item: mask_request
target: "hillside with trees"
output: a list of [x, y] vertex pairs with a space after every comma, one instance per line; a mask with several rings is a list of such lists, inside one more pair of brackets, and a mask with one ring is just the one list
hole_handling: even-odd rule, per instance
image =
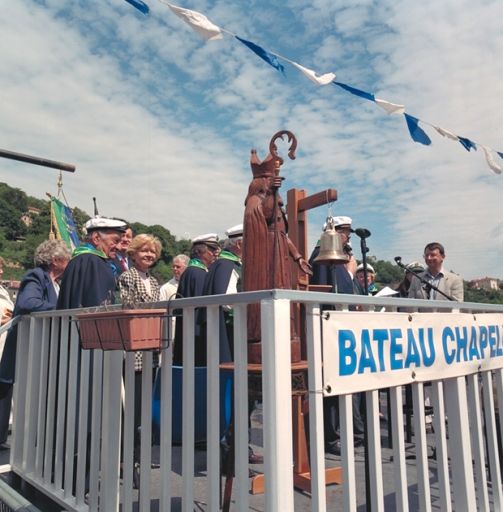
[[[29, 196], [21, 190], [10, 186], [5, 183], [0, 183], [0, 254], [7, 262], [4, 271], [3, 280], [20, 279], [27, 270], [33, 267], [33, 255], [36, 248], [42, 241], [48, 239], [51, 227], [50, 206], [50, 201]], [[135, 233], [149, 233], [155, 235], [161, 240], [163, 249], [159, 260], [153, 272], [162, 283], [172, 277], [171, 264], [172, 257], [180, 253], [188, 253], [190, 248], [190, 240], [179, 240], [166, 228], [160, 225], [149, 226], [129, 219], [125, 219], [131, 226]], [[80, 233], [86, 221], [90, 218], [89, 214], [77, 208], [72, 208], [73, 218]]]
[[[50, 214], [50, 201], [29, 196], [19, 189], [11, 187], [5, 183], [0, 183], [0, 254], [6, 261], [3, 280], [20, 279], [25, 272], [33, 266], [33, 257], [34, 251], [39, 244], [49, 236], [51, 223]], [[153, 270], [153, 274], [163, 283], [172, 277], [171, 264], [172, 258], [177, 254], [183, 253], [188, 254], [190, 249], [190, 240], [178, 239], [166, 228], [158, 224], [149, 226], [129, 219], [125, 219], [133, 229], [134, 233], [147, 233], [155, 235], [161, 240], [163, 248], [160, 259]], [[394, 263], [369, 256], [368, 261], [374, 268], [377, 274], [377, 283], [379, 287], [388, 286], [395, 289], [403, 278], [403, 270]], [[487, 291], [471, 288], [465, 280], [465, 301], [470, 302], [497, 303], [503, 303], [503, 289]], [[72, 208], [73, 216], [79, 232], [82, 232], [82, 228], [86, 221], [90, 218], [89, 214], [77, 208]], [[24, 216], [25, 222], [21, 220]]]

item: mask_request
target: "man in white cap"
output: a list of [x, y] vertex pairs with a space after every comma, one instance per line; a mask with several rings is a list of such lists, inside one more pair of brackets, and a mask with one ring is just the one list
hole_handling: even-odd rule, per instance
[[97, 306], [107, 303], [113, 303], [115, 299], [114, 294], [116, 287], [116, 281], [112, 270], [107, 260], [115, 258], [117, 246], [127, 226], [123, 221], [97, 216], [87, 221], [85, 225], [86, 235], [86, 241], [73, 252], [72, 257], [62, 277], [58, 299], [57, 309], [66, 309]]
[[[367, 263], [367, 275], [368, 295], [375, 295], [378, 290], [375, 281], [376, 273], [372, 265]], [[359, 294], [361, 295], [365, 294], [365, 275], [363, 263], [360, 263], [356, 269], [356, 276], [355, 283]]]
[[345, 264], [341, 264], [321, 265], [314, 262], [319, 253], [320, 248], [319, 241], [310, 257], [309, 262], [313, 268], [313, 277], [309, 280], [313, 284], [328, 285], [332, 286], [331, 292], [336, 293], [354, 294], [353, 280], [356, 270], [356, 261], [350, 253], [351, 249], [349, 242], [351, 233], [355, 230], [351, 229], [352, 219], [346, 216], [339, 216], [337, 217], [332, 217], [333, 226], [341, 238], [342, 244], [349, 256], [349, 261]]
[[[226, 232], [226, 239], [222, 250], [217, 260], [213, 263], [206, 276], [204, 286], [203, 295], [214, 295], [236, 293], [240, 290], [241, 263], [243, 234], [243, 225], [239, 224], [230, 228]], [[232, 308], [229, 306], [223, 306], [220, 310], [220, 362], [228, 362], [233, 360], [233, 323]]]
[[[220, 252], [220, 248], [217, 235], [213, 232], [195, 237], [192, 242], [191, 253], [191, 258], [186, 269], [181, 276], [177, 293], [179, 297], [186, 298], [200, 296], [202, 295], [206, 276], [208, 269], [218, 256]], [[183, 365], [183, 317], [178, 317], [176, 322], [175, 341], [173, 352], [173, 364], [178, 365]], [[206, 352], [205, 341], [201, 334], [199, 325], [196, 322], [195, 331], [196, 336], [195, 357], [195, 366], [206, 366]]]
[[[313, 276], [310, 281], [312, 284], [331, 285], [331, 293], [355, 294], [353, 279], [357, 265], [355, 260], [351, 253], [350, 236], [353, 231], [351, 227], [352, 219], [346, 216], [331, 217], [336, 232], [340, 235], [342, 244], [350, 259], [348, 263], [324, 265], [314, 262], [319, 253], [319, 241], [312, 254], [309, 261], [313, 269]], [[341, 452], [340, 435], [339, 398], [335, 397], [325, 397], [323, 401], [324, 417], [325, 451], [338, 456]], [[364, 428], [363, 420], [360, 413], [360, 394], [353, 394], [353, 425], [355, 437], [355, 445], [361, 444]], [[334, 309], [334, 306], [324, 306], [324, 309]]]

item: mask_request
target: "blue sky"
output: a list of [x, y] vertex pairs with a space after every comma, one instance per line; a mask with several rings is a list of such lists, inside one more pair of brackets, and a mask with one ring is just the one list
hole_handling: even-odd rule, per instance
[[[399, 254], [405, 262], [420, 259], [425, 243], [436, 240], [446, 245], [446, 267], [469, 279], [488, 275], [502, 278], [503, 226], [502, 204], [503, 176], [491, 172], [481, 150], [469, 152], [423, 124], [433, 143], [428, 148], [411, 141], [403, 116], [388, 116], [383, 110], [332, 85], [318, 87], [287, 63], [284, 77], [232, 37], [207, 43], [157, 0], [145, 0], [151, 10], [146, 17], [123, 0], [62, 2], [58, 0], [0, 0], [0, 68], [0, 147], [76, 164], [76, 174], [64, 174], [64, 190], [70, 205], [92, 212], [92, 197], [97, 196], [101, 213], [168, 227], [177, 237], [193, 237], [212, 230], [219, 233], [242, 220], [243, 204], [250, 178], [249, 153], [252, 147], [264, 159], [271, 136], [280, 129], [290, 129], [298, 138], [297, 160], [284, 162], [282, 195], [295, 186], [311, 193], [336, 187], [340, 199], [332, 205], [332, 214], [352, 216], [355, 227], [366, 227], [373, 233], [368, 242], [371, 255], [390, 260]], [[191, 0], [174, 4], [204, 13], [213, 23], [320, 73], [334, 72], [340, 81], [404, 106], [409, 114], [494, 149], [503, 152], [503, 106], [501, 78], [503, 74], [503, 6], [499, 0], [351, 1], [324, 0], [258, 1]], [[56, 192], [57, 171], [1, 160], [0, 179], [39, 197]], [[309, 237], [312, 244], [317, 239], [328, 208], [323, 207], [309, 213]]]

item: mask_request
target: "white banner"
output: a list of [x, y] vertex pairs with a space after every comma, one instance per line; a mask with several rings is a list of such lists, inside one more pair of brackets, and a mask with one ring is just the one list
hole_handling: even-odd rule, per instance
[[503, 368], [503, 314], [425, 313], [396, 313], [329, 312], [328, 318], [324, 317], [322, 321], [324, 384], [325, 395], [338, 395], [413, 383], [463, 376], [486, 370]]

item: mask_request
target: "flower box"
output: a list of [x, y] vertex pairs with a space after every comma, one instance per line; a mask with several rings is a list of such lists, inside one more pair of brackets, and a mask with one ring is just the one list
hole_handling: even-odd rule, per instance
[[77, 314], [82, 349], [94, 349], [135, 351], [157, 349], [163, 348], [163, 333], [164, 325], [163, 321], [166, 317], [166, 309], [131, 309], [122, 310]]

